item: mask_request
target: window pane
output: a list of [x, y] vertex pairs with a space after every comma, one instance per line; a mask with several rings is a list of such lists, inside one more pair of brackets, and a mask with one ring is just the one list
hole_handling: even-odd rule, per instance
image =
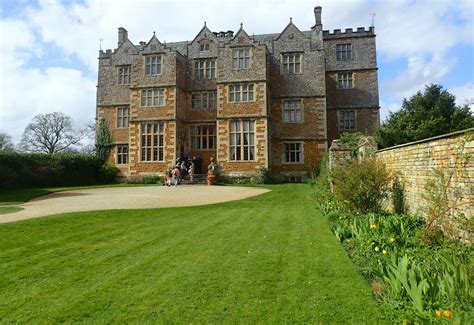
[[159, 160], [162, 161], [164, 160], [164, 150], [161, 146], [159, 149]]

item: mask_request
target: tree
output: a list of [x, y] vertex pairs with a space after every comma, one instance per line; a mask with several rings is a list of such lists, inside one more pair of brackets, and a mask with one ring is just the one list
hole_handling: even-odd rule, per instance
[[11, 136], [8, 135], [8, 134], [1, 132], [0, 133], [0, 152], [9, 151], [13, 151], [14, 149], [14, 147]]
[[105, 119], [100, 119], [97, 127], [96, 140], [96, 154], [102, 161], [106, 162], [110, 154], [111, 149], [113, 141], [107, 123]]
[[390, 113], [388, 118], [377, 131], [376, 136], [378, 144], [383, 147], [388, 147], [406, 143], [469, 128], [474, 127], [474, 117], [471, 112], [468, 105], [458, 106], [455, 105], [455, 96], [444, 90], [441, 85], [431, 84], [433, 85], [426, 86], [424, 92], [419, 91], [408, 100], [404, 98], [401, 110], [394, 113]]
[[72, 125], [72, 119], [68, 116], [59, 112], [53, 112], [55, 113], [42, 114], [36, 115], [31, 123], [25, 128], [20, 144], [20, 148], [25, 151], [50, 154], [66, 152], [72, 149], [71, 146], [75, 145], [84, 137], [84, 130], [75, 130]]

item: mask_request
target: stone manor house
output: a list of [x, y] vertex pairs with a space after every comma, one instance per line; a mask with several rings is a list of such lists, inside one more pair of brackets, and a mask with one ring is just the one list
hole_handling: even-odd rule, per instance
[[301, 31], [292, 21], [278, 34], [249, 35], [241, 25], [239, 31], [212, 32], [205, 24], [193, 40], [172, 43], [160, 41], [155, 32], [149, 41], [132, 44], [124, 27], [118, 29], [118, 49], [100, 51], [97, 96], [97, 120], [106, 119], [114, 141], [109, 161], [117, 166], [125, 177], [138, 177], [151, 174], [163, 174], [173, 166], [179, 157], [185, 155], [202, 157], [204, 167], [213, 156], [219, 166], [219, 173], [230, 176], [248, 176], [257, 174], [262, 167], [269, 169], [274, 177], [283, 181], [299, 181], [306, 178], [312, 165], [319, 163], [329, 144], [343, 132], [361, 131], [371, 133], [379, 122], [379, 108], [375, 38], [374, 27], [330, 31], [322, 30], [321, 7], [314, 7], [315, 25], [309, 30]]

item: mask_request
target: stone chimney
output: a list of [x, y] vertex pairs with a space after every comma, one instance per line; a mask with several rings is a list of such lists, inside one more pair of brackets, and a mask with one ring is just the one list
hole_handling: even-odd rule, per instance
[[317, 6], [314, 8], [315, 22], [315, 26], [312, 28], [317, 31], [321, 31], [322, 29], [322, 23], [321, 18], [322, 8], [321, 6]]
[[118, 47], [120, 47], [128, 38], [128, 33], [126, 29], [122, 27], [118, 28]]
[[322, 7], [317, 5], [314, 9], [315, 21], [315, 25], [310, 29], [312, 29], [311, 38], [311, 49], [314, 50], [319, 50], [323, 49], [323, 38], [322, 23], [321, 19]]

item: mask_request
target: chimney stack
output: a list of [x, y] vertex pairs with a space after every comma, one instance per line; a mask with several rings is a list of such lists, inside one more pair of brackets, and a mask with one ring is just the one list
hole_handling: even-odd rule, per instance
[[321, 19], [322, 7], [320, 6], [316, 6], [314, 9], [315, 21], [315, 25], [313, 28], [317, 31], [321, 31], [322, 29], [322, 23]]
[[118, 47], [120, 47], [128, 38], [128, 33], [126, 29], [122, 27], [118, 28]]

